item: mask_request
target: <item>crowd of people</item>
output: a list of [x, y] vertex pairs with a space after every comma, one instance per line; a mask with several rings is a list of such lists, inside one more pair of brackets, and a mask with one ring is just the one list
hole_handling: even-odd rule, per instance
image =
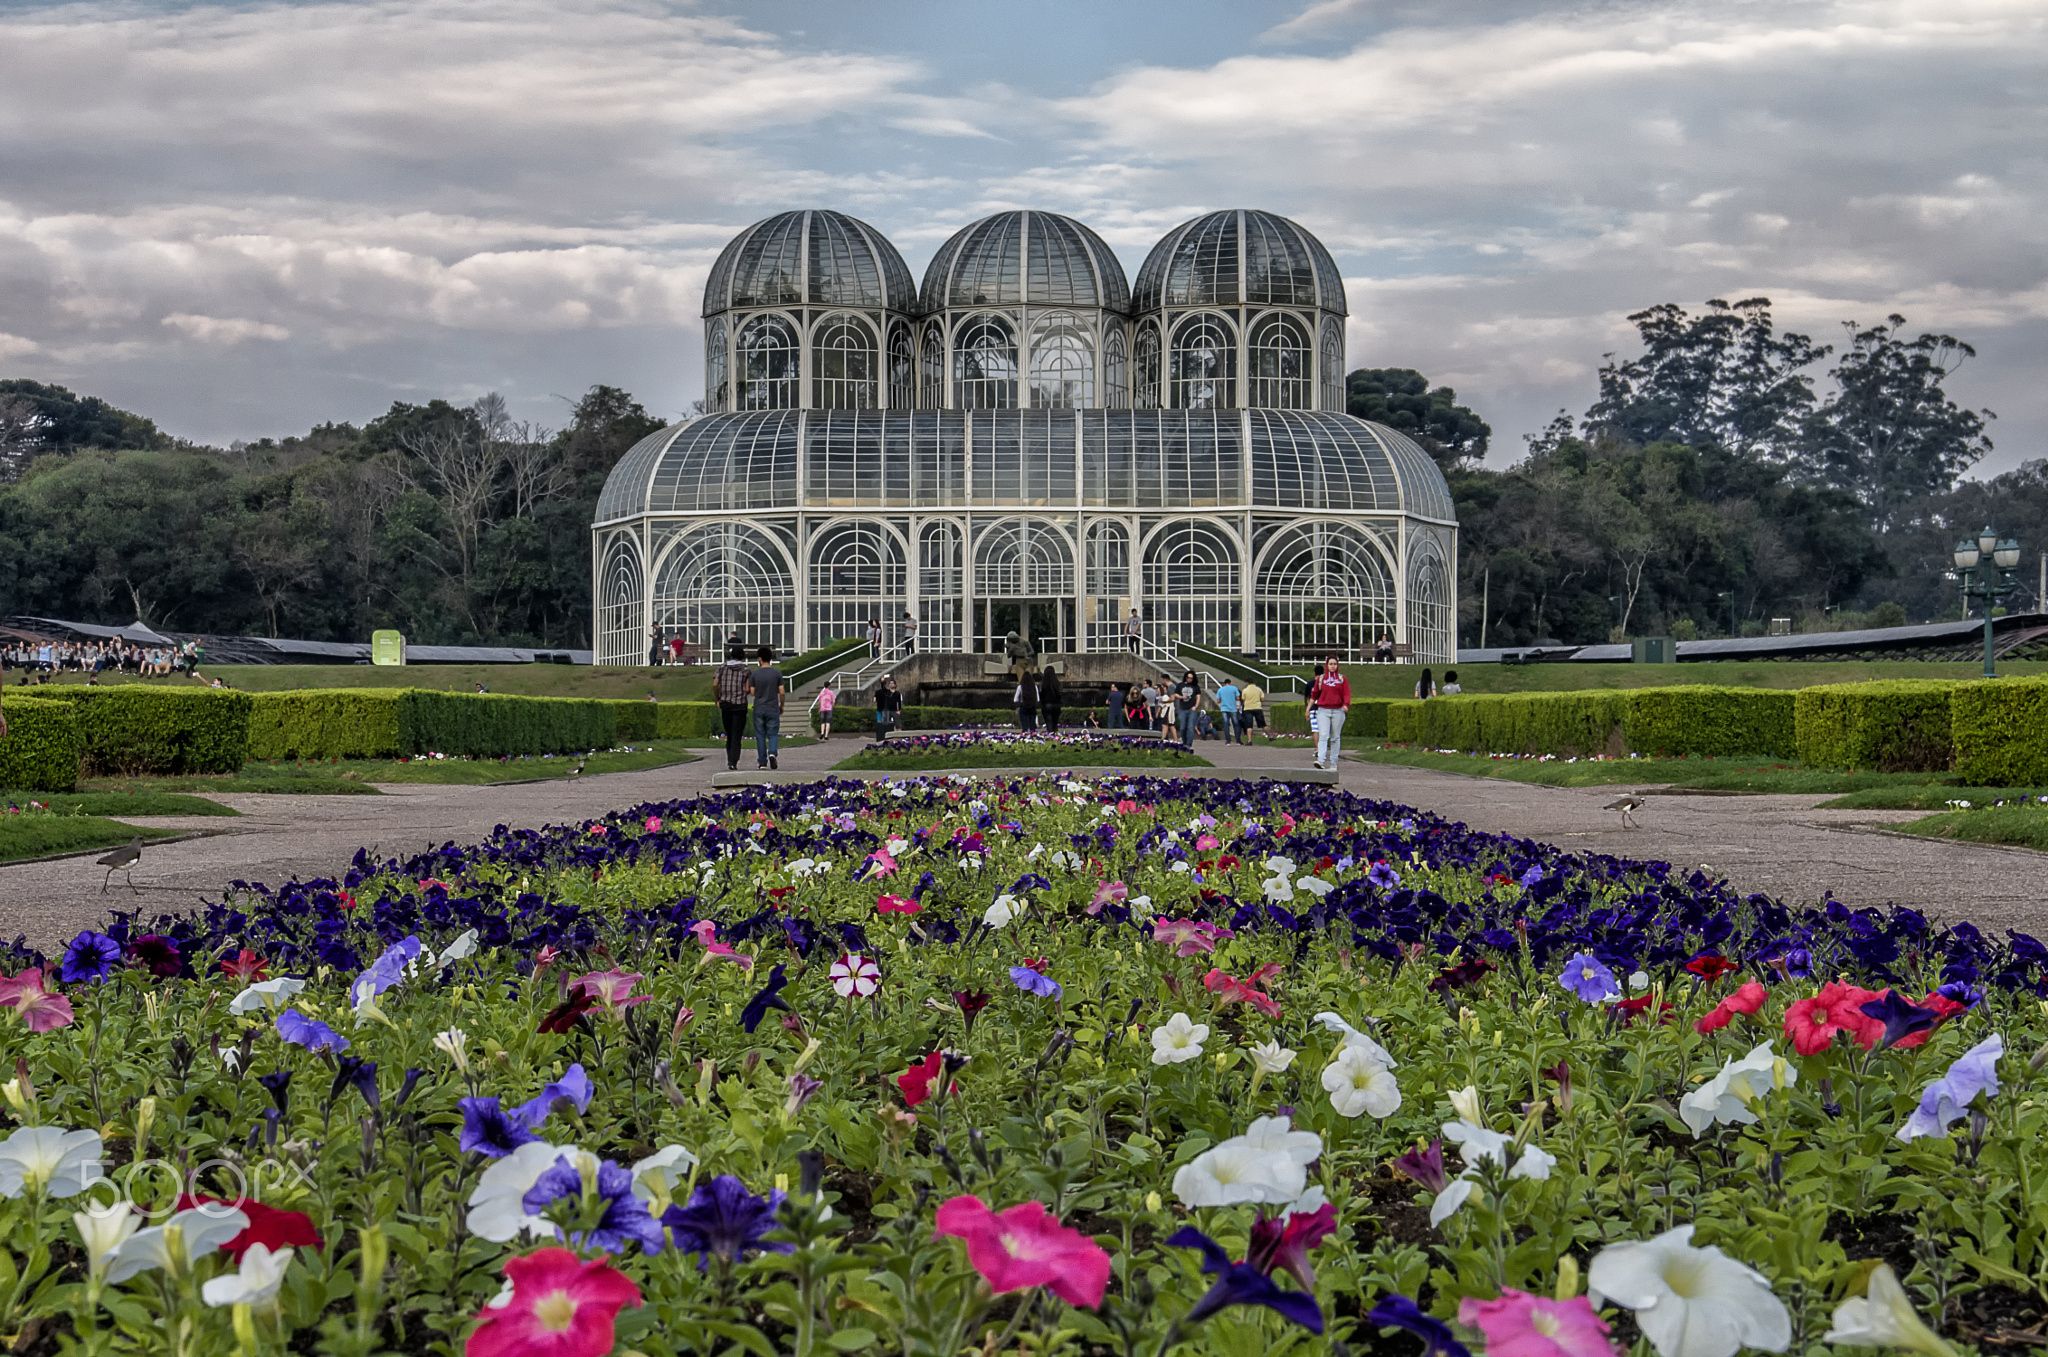
[[121, 639], [83, 641], [17, 640], [0, 645], [0, 666], [16, 673], [19, 685], [46, 682], [58, 674], [80, 673], [92, 676], [113, 672], [142, 677], [170, 677], [181, 674], [196, 674], [204, 653], [196, 641], [171, 644], [143, 644]]

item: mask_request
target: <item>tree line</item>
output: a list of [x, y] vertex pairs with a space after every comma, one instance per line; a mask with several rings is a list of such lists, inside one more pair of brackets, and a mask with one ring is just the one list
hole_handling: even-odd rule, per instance
[[[1451, 487], [1460, 523], [1461, 644], [1588, 643], [1628, 634], [1722, 635], [1760, 632], [1772, 616], [1795, 617], [1803, 630], [1959, 616], [1954, 587], [1941, 578], [1954, 538], [1983, 524], [2039, 524], [2048, 505], [2048, 463], [2036, 461], [1986, 482], [1962, 478], [1990, 449], [1989, 413], [1959, 406], [1945, 385], [1975, 350], [1952, 335], [1911, 332], [1899, 315], [1872, 326], [1848, 324], [1835, 346], [1776, 327], [1767, 298], [1687, 309], [1667, 302], [1632, 315], [1640, 351], [1605, 357], [1592, 401], [1578, 417], [1563, 411], [1504, 469], [1484, 466], [1493, 431], [1450, 390], [1409, 369], [1359, 369], [1346, 381], [1349, 412], [1408, 432], [1437, 459]], [[399, 403], [367, 425], [322, 424], [301, 435], [218, 449], [173, 440], [148, 419], [54, 385], [0, 380], [0, 611], [207, 631], [352, 641], [393, 625], [419, 643], [585, 644], [590, 632], [588, 524], [608, 470], [660, 422], [621, 389], [594, 385], [555, 430], [512, 419], [503, 401]]]

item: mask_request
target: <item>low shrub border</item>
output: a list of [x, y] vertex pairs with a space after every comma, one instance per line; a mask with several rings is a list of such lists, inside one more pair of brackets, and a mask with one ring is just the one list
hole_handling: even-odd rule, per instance
[[239, 691], [131, 686], [49, 686], [42, 692], [72, 705], [77, 710], [81, 748], [81, 773], [87, 776], [234, 772], [240, 768], [248, 754], [252, 699]]
[[1960, 685], [1950, 681], [1889, 680], [1854, 684], [1816, 686], [1796, 692], [1796, 755], [1801, 762], [1816, 768], [1887, 771], [1948, 771], [1955, 759], [1950, 698]]
[[1788, 759], [1794, 752], [1794, 695], [1792, 691], [1679, 686], [1628, 690], [1589, 690], [1485, 696], [1463, 695], [1389, 703], [1386, 716], [1387, 740], [1432, 748], [1491, 753], [1583, 755], [1637, 752], [1651, 755], [1715, 757], [1753, 754]]
[[1958, 779], [1988, 785], [2025, 785], [2048, 782], [2048, 680], [2009, 678], [1957, 685], [1950, 697], [1951, 733]]
[[81, 760], [81, 738], [77, 710], [70, 702], [23, 697], [6, 697], [0, 703], [8, 724], [8, 735], [0, 741], [0, 788], [25, 791], [69, 792], [77, 785]]

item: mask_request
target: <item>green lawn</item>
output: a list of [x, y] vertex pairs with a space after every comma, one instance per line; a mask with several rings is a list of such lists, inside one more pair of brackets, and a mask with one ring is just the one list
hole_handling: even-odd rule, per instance
[[1947, 812], [1931, 816], [1897, 827], [1904, 832], [1933, 838], [2048, 850], [2048, 805], [1995, 807]]
[[[96, 779], [87, 784], [94, 793], [181, 792], [307, 794], [377, 794], [376, 784], [486, 785], [566, 778], [580, 761], [578, 756], [526, 756], [512, 759], [450, 759], [441, 761], [353, 760], [294, 763], [249, 763], [233, 775], [189, 775]], [[692, 741], [674, 740], [635, 745], [631, 751], [594, 753], [588, 758], [583, 775], [643, 770], [693, 762]]]
[[1876, 787], [1838, 797], [1823, 803], [1821, 809], [1889, 809], [1946, 811], [1953, 800], [1969, 801], [1974, 807], [1987, 807], [1994, 801], [2024, 797], [2039, 797], [2044, 788], [1999, 788], [1925, 781], [1926, 775], [1904, 775], [1922, 780], [1889, 787]]
[[10, 806], [25, 806], [30, 802], [40, 803], [59, 815], [78, 815], [117, 818], [127, 816], [235, 816], [237, 812], [215, 801], [199, 796], [154, 789], [110, 790], [90, 783], [86, 791], [69, 793], [23, 792], [0, 792], [0, 813]]
[[250, 763], [234, 774], [155, 775], [90, 779], [85, 784], [88, 791], [99, 793], [149, 793], [186, 792], [204, 794], [243, 793], [291, 794], [377, 794], [377, 789], [362, 778], [355, 763], [320, 764]]
[[1180, 753], [1167, 746], [1157, 750], [1068, 749], [1057, 753], [1035, 750], [985, 747], [948, 750], [929, 750], [902, 754], [862, 751], [836, 763], [833, 770], [890, 771], [913, 772], [970, 768], [1021, 769], [1209, 767], [1209, 761], [1199, 756]]
[[0, 814], [0, 864], [60, 854], [103, 849], [126, 843], [139, 835], [146, 841], [167, 837], [173, 831], [133, 827], [104, 817], [82, 815]]
[[[1526, 665], [1462, 664], [1454, 666], [1464, 691], [1477, 694], [1590, 689], [1614, 689], [1697, 684], [1785, 689], [1879, 679], [1969, 679], [1981, 676], [1981, 663], [1946, 663], [1900, 660], [1863, 662], [1751, 661], [1715, 661], [1662, 665], [1619, 663], [1551, 663]], [[1344, 667], [1355, 697], [1412, 697], [1419, 666], [1354, 664]], [[2048, 661], [2018, 661], [1999, 664], [2000, 673], [2014, 676], [2048, 676]], [[1446, 666], [1431, 666], [1433, 673], [1440, 682]], [[1289, 671], [1306, 674], [1306, 667]]]
[[1669, 786], [1708, 791], [1837, 794], [1879, 789], [1930, 788], [1938, 781], [1926, 773], [1836, 772], [1757, 758], [1625, 759], [1580, 761], [1489, 758], [1374, 745], [1354, 747], [1346, 743], [1346, 756], [1367, 762], [1396, 765], [1551, 786], [1574, 787], [1625, 785], [1634, 787]]

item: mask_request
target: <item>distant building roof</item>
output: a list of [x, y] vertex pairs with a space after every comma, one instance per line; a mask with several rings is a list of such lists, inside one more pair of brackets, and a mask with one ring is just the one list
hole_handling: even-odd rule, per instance
[[[1680, 641], [1675, 646], [1678, 662], [1722, 660], [1848, 660], [1880, 657], [1934, 660], [1966, 660], [1981, 654], [1982, 618], [1905, 626], [1765, 637]], [[1576, 662], [1629, 662], [1633, 656], [1630, 644], [1610, 644], [1461, 649], [1457, 656], [1462, 663], [1571, 661]], [[1997, 655], [2015, 657], [2036, 652], [2048, 654], [2048, 612], [2014, 613], [1993, 619], [1994, 647]]]
[[[367, 642], [330, 642], [173, 631], [159, 633], [138, 624], [125, 628], [75, 621], [28, 616], [13, 616], [0, 623], [0, 628], [25, 638], [60, 640], [130, 639], [142, 644], [141, 635], [155, 636], [158, 644], [195, 640], [205, 648], [207, 661], [216, 664], [368, 664], [371, 649]], [[589, 649], [515, 647], [407, 645], [408, 662], [460, 664], [515, 664], [566, 656], [569, 664], [591, 664], [593, 656]]]

